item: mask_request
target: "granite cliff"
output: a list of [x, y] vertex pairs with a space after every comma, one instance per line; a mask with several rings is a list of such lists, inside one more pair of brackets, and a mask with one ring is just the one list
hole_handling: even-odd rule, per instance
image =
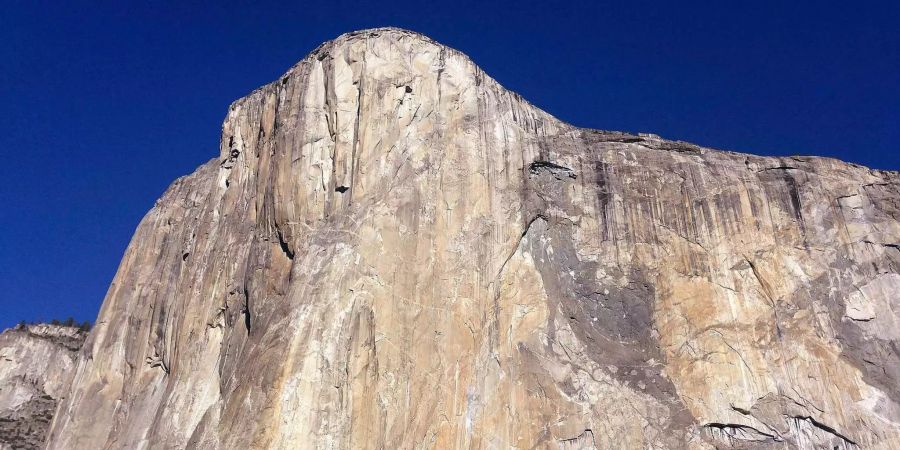
[[47, 324], [23, 325], [0, 332], [0, 449], [24, 450], [41, 448], [47, 432], [58, 401], [66, 395], [70, 388], [78, 351], [87, 335], [80, 328]]
[[174, 183], [140, 223], [110, 288], [95, 327], [77, 361], [72, 389], [58, 405], [47, 449], [540, 448], [900, 449], [900, 302], [900, 175], [816, 157], [769, 158], [714, 150], [649, 135], [580, 129], [560, 121], [499, 85], [461, 53], [399, 28], [349, 33], [320, 46], [280, 78], [232, 104], [223, 125], [219, 156]]

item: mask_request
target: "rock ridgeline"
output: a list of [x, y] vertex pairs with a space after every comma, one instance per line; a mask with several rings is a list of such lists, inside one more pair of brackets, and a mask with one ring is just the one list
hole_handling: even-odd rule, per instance
[[278, 79], [232, 104], [224, 122], [219, 156], [173, 184], [140, 223], [109, 290], [92, 337], [79, 356], [72, 389], [59, 404], [47, 445], [49, 449], [562, 448], [900, 449], [900, 306], [900, 175], [815, 157], [772, 158], [712, 150], [655, 136], [582, 129], [563, 123], [498, 85], [464, 55], [408, 30], [376, 29], [347, 34], [321, 46]]
[[57, 402], [66, 395], [70, 388], [78, 351], [88, 334], [80, 328], [47, 324], [19, 325], [0, 333], [0, 450], [22, 450], [42, 448]]

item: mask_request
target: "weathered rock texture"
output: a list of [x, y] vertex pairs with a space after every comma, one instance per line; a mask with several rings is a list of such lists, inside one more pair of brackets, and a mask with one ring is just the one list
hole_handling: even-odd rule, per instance
[[38, 449], [42, 446], [58, 401], [66, 395], [70, 388], [78, 350], [84, 341], [85, 333], [77, 328], [43, 324], [18, 326], [0, 333], [0, 449]]
[[464, 55], [409, 31], [378, 29], [344, 35], [320, 47], [276, 81], [232, 104], [224, 123], [219, 157], [174, 183], [139, 225], [107, 296], [96, 327], [79, 360], [74, 390], [58, 409], [48, 446], [53, 449], [247, 448], [835, 448], [900, 449], [900, 371], [897, 291], [900, 287], [900, 176], [828, 159], [760, 157], [710, 150], [653, 136], [579, 129], [562, 122], [501, 87]]

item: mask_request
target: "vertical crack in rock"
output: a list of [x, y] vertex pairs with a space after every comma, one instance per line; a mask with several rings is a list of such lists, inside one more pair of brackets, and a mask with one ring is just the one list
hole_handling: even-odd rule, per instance
[[[357, 88], [356, 106], [356, 110], [352, 145], [350, 178], [349, 185], [354, 187], [354, 182], [356, 178], [359, 164], [359, 149], [361, 145], [360, 128], [362, 121], [363, 110], [362, 105], [364, 98], [363, 94], [365, 86], [365, 77], [364, 77], [366, 66], [365, 54], [363, 54]], [[350, 192], [348, 199], [348, 205], [353, 205], [353, 192]]]
[[244, 325], [247, 333], [249, 336], [251, 329], [251, 304], [249, 292], [245, 282], [243, 290], [244, 303], [242, 310]]
[[285, 240], [284, 236], [280, 228], [276, 228], [276, 234], [281, 251], [289, 258], [287, 259], [294, 260], [294, 253], [288, 244]]

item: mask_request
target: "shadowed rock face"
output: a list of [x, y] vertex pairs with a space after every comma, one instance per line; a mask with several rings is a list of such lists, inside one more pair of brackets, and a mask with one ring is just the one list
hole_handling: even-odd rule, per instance
[[900, 285], [900, 176], [822, 158], [767, 158], [710, 150], [653, 136], [579, 129], [556, 119], [503, 88], [461, 54], [414, 33], [392, 28], [346, 34], [320, 47], [276, 81], [233, 103], [224, 122], [219, 157], [175, 182], [141, 222], [108, 293], [94, 332], [79, 358], [75, 386], [54, 417], [48, 448], [705, 448], [900, 448], [898, 289]]
[[37, 449], [42, 447], [57, 403], [69, 391], [78, 350], [83, 342], [86, 334], [77, 328], [44, 324], [20, 326], [0, 332], [0, 449]]

